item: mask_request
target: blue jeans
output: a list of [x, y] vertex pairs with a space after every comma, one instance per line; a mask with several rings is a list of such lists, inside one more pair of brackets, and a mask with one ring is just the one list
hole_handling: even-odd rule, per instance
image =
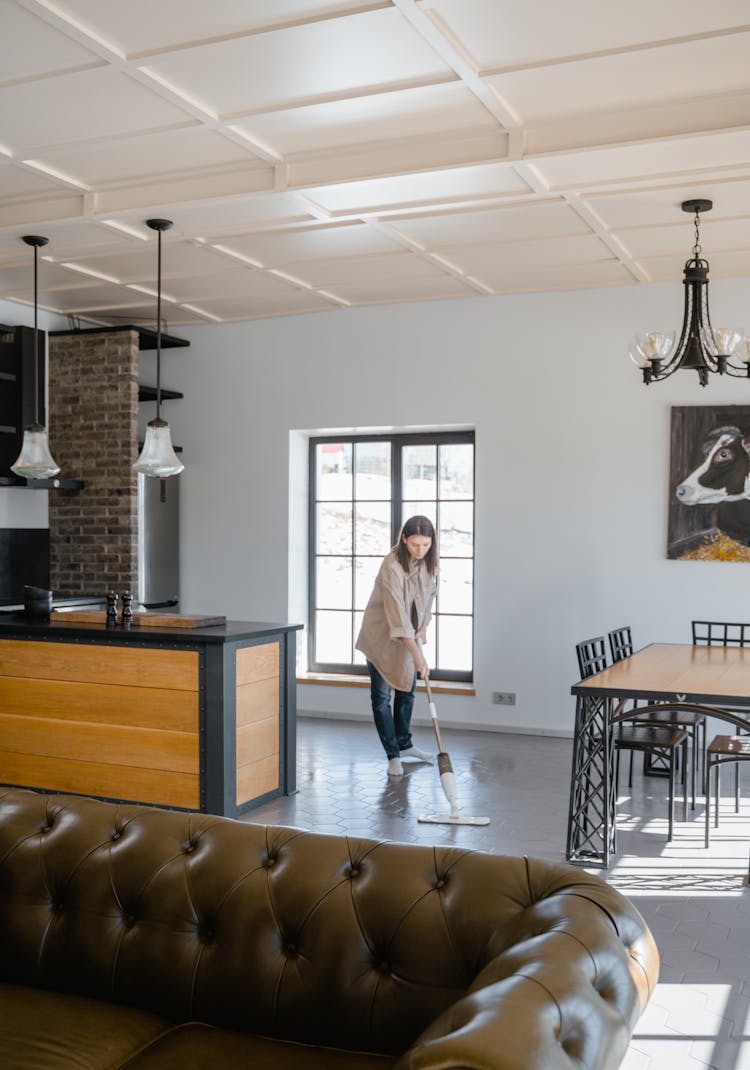
[[391, 688], [373, 664], [367, 661], [371, 682], [371, 700], [375, 725], [388, 760], [399, 757], [399, 752], [408, 748], [412, 745], [410, 726], [415, 694], [417, 676], [415, 671], [414, 679], [411, 690], [407, 692], [398, 690], [394, 690], [393, 712], [391, 712]]

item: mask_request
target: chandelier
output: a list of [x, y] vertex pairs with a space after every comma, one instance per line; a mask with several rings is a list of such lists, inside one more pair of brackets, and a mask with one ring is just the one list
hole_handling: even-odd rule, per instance
[[681, 203], [682, 210], [694, 214], [695, 241], [692, 252], [684, 267], [684, 316], [679, 340], [675, 346], [675, 334], [657, 330], [638, 332], [630, 352], [631, 358], [642, 370], [643, 382], [647, 384], [665, 379], [680, 369], [697, 370], [700, 386], [707, 386], [709, 373], [725, 374], [736, 377], [750, 377], [750, 340], [746, 339], [742, 329], [733, 327], [712, 327], [709, 316], [708, 295], [709, 262], [701, 256], [700, 231], [700, 214], [712, 209], [713, 201], [705, 199], [690, 199]]

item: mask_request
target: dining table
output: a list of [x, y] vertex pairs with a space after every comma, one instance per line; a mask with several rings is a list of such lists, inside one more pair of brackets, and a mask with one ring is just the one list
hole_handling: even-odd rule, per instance
[[604, 670], [573, 685], [571, 691], [576, 699], [575, 721], [566, 853], [569, 862], [608, 868], [616, 856], [616, 805], [615, 742], [617, 722], [635, 714], [628, 704], [633, 700], [681, 705], [745, 729], [750, 728], [750, 648], [739, 646], [715, 646], [667, 643], [652, 643]]

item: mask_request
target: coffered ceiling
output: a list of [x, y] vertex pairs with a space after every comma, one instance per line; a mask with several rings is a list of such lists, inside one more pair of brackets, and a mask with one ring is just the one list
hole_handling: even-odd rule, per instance
[[33, 302], [32, 253], [19, 239], [28, 232], [49, 236], [39, 271], [40, 307], [102, 324], [154, 321], [155, 237], [143, 220], [158, 215], [175, 221], [164, 241], [164, 303], [168, 324], [218, 322], [388, 302], [679, 280], [693, 241], [692, 222], [679, 208], [686, 197], [712, 198], [716, 207], [703, 221], [702, 242], [714, 277], [750, 274], [750, 7], [745, 0], [631, 0], [625, 5], [596, 0], [214, 0], [0, 0], [0, 298]]

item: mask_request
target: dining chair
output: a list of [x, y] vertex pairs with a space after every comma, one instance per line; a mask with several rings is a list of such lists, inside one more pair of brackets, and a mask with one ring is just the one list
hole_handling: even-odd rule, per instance
[[[621, 750], [631, 751], [631, 760], [629, 786], [632, 786], [632, 752], [639, 751], [655, 753], [666, 760], [669, 779], [668, 810], [668, 831], [667, 840], [671, 841], [673, 833], [676, 762], [677, 751], [682, 746], [683, 764], [683, 801], [684, 819], [687, 820], [687, 793], [685, 772], [687, 759], [686, 751], [688, 736], [686, 730], [664, 725], [634, 724], [629, 719], [618, 722], [615, 740], [616, 757], [615, 776], [615, 791], [619, 780], [619, 760]], [[576, 652], [581, 679], [586, 679], [607, 668], [607, 657], [604, 636], [598, 636], [576, 643]]]
[[707, 748], [705, 830], [705, 848], [709, 847], [711, 795], [711, 772], [714, 771], [714, 827], [719, 828], [720, 794], [720, 767], [725, 764], [734, 763], [736, 772], [735, 789], [735, 813], [739, 812], [740, 795], [739, 790], [739, 775], [740, 763], [750, 761], [750, 738], [746, 735], [734, 736], [716, 735]]
[[[746, 623], [714, 621], [692, 620], [691, 625], [693, 645], [732, 647], [750, 647], [750, 624]], [[709, 807], [708, 796], [710, 788], [709, 779], [709, 752], [717, 756], [723, 745], [720, 741], [731, 737], [716, 736], [705, 750], [704, 768], [705, 774], [706, 811]], [[740, 788], [740, 760], [735, 758], [735, 811], [739, 812]], [[717, 799], [720, 792], [720, 766], [726, 762], [712, 761], [715, 768], [715, 787]], [[748, 714], [748, 708], [727, 707], [730, 712]], [[739, 736], [750, 729], [750, 724], [748, 729], [736, 728]]]
[[[627, 723], [639, 723], [684, 728], [688, 733], [690, 744], [691, 772], [691, 809], [695, 809], [696, 801], [696, 785], [698, 758], [701, 754], [701, 768], [705, 773], [706, 716], [699, 713], [672, 707], [648, 714], [639, 714], [635, 710], [632, 719]], [[634, 650], [631, 627], [626, 626], [609, 631], [608, 636], [613, 665], [632, 654]], [[670, 776], [670, 756], [656, 750], [650, 750], [646, 748], [644, 752], [643, 775]], [[631, 751], [631, 763], [628, 786], [632, 786], [632, 763], [633, 757]]]

